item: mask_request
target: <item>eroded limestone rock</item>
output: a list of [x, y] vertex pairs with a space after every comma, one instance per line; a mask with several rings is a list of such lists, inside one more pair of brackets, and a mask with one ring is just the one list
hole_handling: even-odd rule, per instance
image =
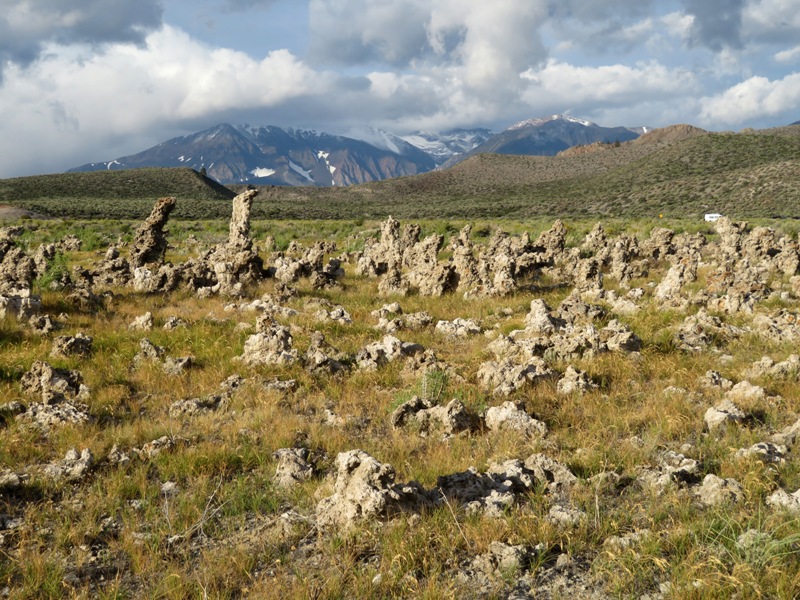
[[244, 343], [243, 353], [238, 359], [249, 365], [274, 364], [292, 364], [298, 360], [298, 352], [293, 347], [293, 337], [287, 327], [278, 324], [268, 317], [260, 317], [256, 323], [257, 332], [249, 337]]
[[506, 401], [501, 405], [487, 409], [484, 417], [486, 425], [489, 430], [497, 433], [502, 432], [515, 432], [530, 437], [544, 437], [547, 433], [547, 426], [542, 422], [535, 419], [511, 401]]
[[21, 388], [24, 393], [41, 399], [42, 403], [46, 405], [72, 400], [78, 400], [87, 398], [90, 390], [83, 383], [83, 379], [79, 372], [65, 369], [55, 368], [43, 361], [35, 361], [21, 379]]
[[50, 357], [56, 357], [79, 356], [85, 357], [91, 355], [92, 352], [93, 338], [80, 332], [73, 336], [62, 336], [56, 337], [53, 341], [53, 346], [51, 350]]
[[170, 214], [176, 205], [176, 197], [166, 197], [157, 200], [148, 218], [144, 221], [135, 234], [129, 255], [131, 269], [142, 267], [150, 263], [155, 263], [159, 264], [163, 262], [168, 245], [165, 228]]
[[397, 428], [414, 425], [422, 435], [438, 431], [448, 435], [456, 434], [467, 431], [472, 431], [477, 428], [478, 420], [477, 416], [467, 410], [463, 403], [459, 399], [454, 399], [445, 405], [436, 405], [430, 400], [414, 396], [413, 398], [402, 404], [392, 413], [390, 420], [393, 427]]
[[491, 463], [486, 472], [479, 472], [472, 467], [466, 471], [438, 477], [436, 490], [449, 500], [457, 502], [465, 508], [468, 514], [482, 514], [488, 517], [499, 518], [508, 510], [518, 504], [522, 496], [533, 491], [537, 484], [535, 473], [520, 460], [513, 459], [500, 463]]
[[744, 490], [741, 485], [734, 479], [730, 478], [724, 479], [712, 474], [707, 474], [703, 480], [702, 485], [696, 489], [694, 493], [701, 504], [708, 506], [717, 506], [725, 504], [739, 503], [744, 500]]
[[81, 481], [86, 478], [91, 471], [94, 465], [94, 458], [92, 452], [87, 448], [83, 449], [80, 453], [74, 448], [67, 451], [63, 460], [46, 465], [42, 467], [42, 473], [46, 477], [56, 481], [63, 481], [73, 483]]
[[316, 508], [317, 525], [322, 529], [347, 529], [365, 520], [390, 517], [403, 512], [418, 512], [420, 508], [430, 503], [422, 488], [414, 482], [407, 484], [395, 484], [395, 471], [391, 465], [381, 463], [362, 450], [352, 450], [338, 454], [335, 462], [337, 471], [333, 495], [320, 501]]
[[557, 392], [562, 395], [581, 394], [597, 389], [598, 385], [594, 383], [585, 371], [575, 369], [572, 365], [569, 365], [562, 378], [558, 381], [557, 388]]
[[310, 456], [310, 451], [306, 448], [281, 448], [274, 452], [273, 455], [277, 462], [275, 478], [275, 482], [279, 487], [288, 488], [296, 485], [313, 477], [315, 470], [314, 466], [309, 462]]
[[745, 414], [729, 399], [725, 399], [714, 407], [709, 408], [704, 415], [704, 420], [709, 431], [723, 431], [730, 424], [738, 424], [743, 422], [745, 418]]
[[392, 362], [400, 358], [411, 356], [424, 350], [420, 345], [411, 343], [403, 342], [395, 337], [387, 334], [381, 341], [377, 341], [367, 345], [356, 354], [355, 360], [360, 369], [370, 370], [374, 370], [385, 364]]

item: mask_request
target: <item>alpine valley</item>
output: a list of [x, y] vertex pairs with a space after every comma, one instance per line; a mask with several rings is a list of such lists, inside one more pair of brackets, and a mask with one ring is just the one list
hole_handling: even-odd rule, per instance
[[564, 115], [554, 115], [546, 118], [525, 120], [497, 134], [487, 129], [459, 129], [437, 133], [417, 132], [404, 137], [369, 127], [348, 137], [298, 129], [285, 129], [275, 126], [235, 126], [224, 124], [186, 136], [173, 138], [139, 153], [103, 162], [89, 163], [69, 170], [77, 172], [155, 167], [188, 167], [204, 173], [222, 184], [237, 184], [328, 187], [343, 186], [418, 174], [453, 165], [474, 154], [483, 153], [532, 155], [554, 155], [567, 148], [581, 144], [622, 142], [638, 137], [646, 128], [602, 127], [591, 122]]

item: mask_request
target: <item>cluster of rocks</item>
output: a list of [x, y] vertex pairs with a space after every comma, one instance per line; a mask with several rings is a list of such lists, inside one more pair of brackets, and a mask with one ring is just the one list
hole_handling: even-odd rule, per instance
[[[409, 373], [449, 369], [430, 349], [398, 337], [425, 328], [463, 345], [462, 338], [485, 333], [492, 359], [483, 361], [474, 378], [494, 395], [510, 396], [537, 382], [552, 379], [560, 396], [576, 396], [600, 389], [589, 373], [574, 366], [606, 352], [637, 356], [644, 342], [616, 316], [635, 314], [647, 300], [660, 310], [681, 312], [682, 322], [668, 331], [675, 348], [698, 353], [753, 333], [786, 344], [800, 341], [800, 318], [784, 308], [766, 314], [758, 304], [767, 299], [784, 300], [800, 293], [800, 254], [797, 243], [778, 236], [771, 229], [720, 219], [717, 226], [718, 241], [708, 242], [702, 234], [678, 234], [656, 227], [645, 241], [626, 234], [610, 237], [599, 223], [577, 248], [565, 247], [566, 227], [559, 221], [534, 240], [497, 231], [484, 247], [474, 244], [469, 225], [450, 241], [451, 257], [440, 261], [445, 238], [439, 234], [421, 238], [421, 228], [389, 219], [381, 225], [380, 239], [369, 239], [358, 255], [324, 259], [337, 250], [333, 243], [321, 242], [305, 248], [295, 243], [265, 264], [251, 238], [249, 216], [255, 190], [236, 196], [227, 241], [178, 266], [165, 262], [168, 246], [166, 225], [176, 199], [162, 198], [136, 233], [126, 257], [113, 245], [95, 270], [75, 269], [67, 282], [76, 302], [94, 303], [93, 286], [131, 286], [140, 292], [166, 292], [185, 285], [200, 296], [218, 294], [235, 297], [225, 311], [259, 314], [238, 360], [250, 367], [300, 365], [314, 375], [337, 375], [355, 369], [370, 371], [402, 359]], [[587, 515], [571, 504], [571, 490], [581, 483], [568, 467], [543, 454], [488, 463], [488, 467], [441, 475], [430, 489], [415, 482], [397, 483], [395, 469], [358, 449], [337, 455], [330, 494], [316, 504], [314, 524], [322, 530], [346, 530], [366, 520], [416, 514], [436, 506], [454, 505], [468, 513], [496, 518], [527, 502], [532, 495], [544, 494], [550, 504], [545, 517], [553, 526], [567, 528], [587, 523]], [[522, 328], [503, 335], [472, 319], [435, 320], [426, 312], [405, 314], [397, 301], [372, 312], [382, 338], [348, 354], [334, 348], [320, 331], [309, 332], [277, 322], [299, 314], [283, 305], [293, 293], [289, 284], [307, 277], [315, 290], [340, 286], [346, 262], [355, 262], [355, 274], [377, 278], [380, 294], [435, 296], [456, 292], [468, 298], [508, 296], [545, 277], [555, 286], [573, 289], [555, 310], [540, 299], [532, 300]], [[443, 402], [423, 394], [401, 404], [390, 416], [391, 427], [426, 436], [448, 437], [484, 431], [521, 437], [523, 444], [548, 448], [548, 426], [510, 400], [477, 414], [458, 399]], [[702, 381], [711, 402], [703, 404], [706, 436], [712, 437], [756, 421], [745, 407], [779, 400], [749, 381], [797, 379], [800, 359], [794, 354], [779, 362], [767, 356], [752, 364], [738, 384], [711, 370]], [[1, 410], [46, 431], [65, 423], [85, 423], [92, 419], [84, 402], [89, 393], [79, 372], [36, 361], [19, 381], [32, 404], [8, 403]], [[641, 488], [658, 494], [676, 486], [687, 491], [704, 508], [745, 501], [745, 488], [736, 480], [709, 473], [688, 444], [679, 451], [662, 449], [651, 464], [636, 467], [634, 479]], [[15, 243], [19, 230], [0, 229], [0, 310], [26, 318], [38, 311], [30, 290], [35, 277], [44, 274], [60, 248], [45, 244], [30, 258]], [[509, 569], [525, 574], [546, 549], [495, 542], [463, 567], [465, 581], [496, 580]], [[782, 466], [790, 459], [800, 432], [800, 421], [754, 444], [730, 451], [735, 459]], [[291, 487], [321, 476], [314, 452], [301, 446], [276, 450], [276, 486]], [[243, 380], [234, 375], [210, 395], [179, 400], [168, 406], [169, 417], [183, 420], [224, 410]], [[38, 475], [56, 481], [79, 483], [98, 465], [90, 450], [71, 449], [62, 459], [33, 469]], [[306, 301], [305, 310], [322, 327], [350, 326], [354, 319], [345, 307], [315, 297]], [[133, 364], [154, 363], [177, 375], [191, 365], [191, 357], [169, 357], [164, 349], [143, 338]], [[165, 436], [133, 449], [113, 448], [106, 462], [125, 466], [134, 456], [146, 460], [175, 447], [176, 438]], [[93, 338], [78, 333], [53, 338], [51, 356], [73, 360], [93, 354]], [[800, 491], [775, 490], [766, 504], [800, 512]], [[275, 292], [255, 300], [243, 299], [248, 287], [268, 277], [276, 279]], [[19, 488], [30, 474], [1, 469], [0, 489]], [[619, 549], [640, 543], [646, 533], [607, 539], [608, 548]], [[129, 324], [133, 331], [152, 331], [155, 318], [148, 312]], [[656, 268], [665, 273], [657, 284], [630, 287]], [[30, 324], [45, 334], [56, 326], [47, 315]], [[622, 479], [611, 471], [593, 478], [592, 484]], [[297, 333], [310, 339], [305, 353], [294, 346]], [[284, 391], [295, 382], [275, 381], [263, 387]], [[344, 421], [328, 410], [327, 424], [338, 426]], [[165, 329], [181, 326], [177, 317], [165, 323]], [[695, 283], [703, 276], [708, 282], [702, 290]], [[606, 281], [614, 280], [616, 291], [606, 289]], [[164, 487], [164, 496], [178, 492]], [[791, 281], [791, 293], [781, 279]], [[560, 568], [569, 572], [566, 558]]]
[[546, 245], [533, 244], [527, 235], [513, 236], [498, 230], [487, 246], [476, 256], [476, 249], [470, 238], [471, 226], [467, 225], [451, 243], [452, 257], [447, 261], [439, 261], [438, 255], [444, 244], [443, 235], [434, 234], [420, 240], [421, 228], [417, 225], [406, 225], [401, 229], [400, 223], [391, 217], [381, 224], [380, 240], [370, 239], [356, 258], [356, 274], [381, 278], [378, 288], [383, 295], [416, 293], [423, 296], [440, 296], [448, 292], [458, 292], [470, 296], [486, 295], [501, 296], [511, 294], [526, 280], [545, 267], [552, 266], [556, 256], [563, 250], [565, 228], [559, 221], [550, 232], [539, 239]]
[[[541, 455], [534, 455], [525, 461], [515, 459], [490, 464], [487, 470], [482, 472], [472, 468], [465, 471], [439, 477], [435, 486], [427, 491], [417, 482], [395, 483], [395, 468], [377, 460], [361, 449], [338, 454], [335, 462], [336, 472], [332, 495], [320, 501], [316, 508], [317, 526], [323, 529], [348, 529], [366, 520], [391, 518], [403, 514], [415, 514], [425, 509], [444, 504], [456, 503], [470, 513], [477, 513], [494, 518], [500, 517], [534, 491], [559, 479], [562, 492], [576, 480], [568, 469]], [[555, 464], [555, 472], [550, 468]]]
[[235, 391], [239, 389], [244, 382], [243, 378], [237, 375], [233, 375], [220, 384], [220, 388], [218, 392], [201, 397], [185, 399], [177, 401], [170, 406], [169, 411], [169, 415], [173, 418], [192, 417], [213, 412], [224, 409], [228, 404]]
[[247, 190], [233, 198], [228, 240], [179, 265], [165, 261], [168, 245], [166, 225], [176, 203], [175, 197], [160, 198], [155, 204], [149, 216], [137, 230], [127, 256], [122, 256], [116, 246], [109, 247], [104, 259], [91, 274], [93, 284], [107, 286], [132, 286], [135, 290], [143, 292], [168, 292], [185, 286], [202, 296], [217, 294], [232, 296], [242, 295], [245, 286], [259, 282], [266, 276], [263, 262], [250, 236], [250, 215], [253, 199], [259, 193], [255, 190]]
[[5, 227], [0, 229], [0, 318], [4, 318], [8, 315], [23, 320], [27, 320], [37, 315], [41, 309], [41, 302], [40, 298], [32, 294], [32, 285], [37, 273], [43, 273], [55, 253], [54, 250], [40, 250], [37, 254], [37, 261], [27, 255], [17, 242], [17, 238], [23, 233], [23, 229], [19, 227]]
[[[478, 379], [496, 395], [508, 395], [537, 380], [554, 378], [558, 376], [557, 372], [548, 365], [548, 361], [590, 358], [604, 352], [639, 352], [643, 343], [631, 330], [615, 319], [599, 329], [594, 326], [593, 320], [605, 314], [601, 308], [586, 304], [574, 295], [564, 300], [555, 315], [543, 300], [532, 300], [530, 313], [525, 318], [526, 329], [513, 331], [507, 336], [500, 335], [487, 347], [495, 356], [495, 360], [486, 361], [479, 368]], [[575, 391], [584, 392], [596, 387], [585, 373], [579, 373], [573, 369], [565, 374], [559, 389], [566, 395]]]

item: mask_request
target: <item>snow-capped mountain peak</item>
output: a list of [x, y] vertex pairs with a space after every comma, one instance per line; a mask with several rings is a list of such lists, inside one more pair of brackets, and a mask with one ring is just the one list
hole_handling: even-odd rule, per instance
[[597, 125], [590, 121], [563, 114], [556, 114], [545, 118], [534, 118], [521, 121], [510, 126], [506, 131], [513, 131], [529, 127], [540, 126], [549, 122], [559, 120], [582, 125], [588, 127]]

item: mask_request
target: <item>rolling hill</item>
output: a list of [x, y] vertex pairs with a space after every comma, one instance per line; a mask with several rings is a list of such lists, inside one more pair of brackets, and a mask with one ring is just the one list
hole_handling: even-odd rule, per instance
[[[710, 133], [685, 124], [652, 131], [633, 141], [616, 144], [590, 144], [553, 156], [524, 156], [489, 154], [474, 155], [450, 169], [343, 188], [265, 187], [254, 203], [254, 218], [328, 219], [395, 218], [578, 217], [699, 217], [706, 212], [719, 212], [740, 218], [782, 216], [800, 219], [800, 126], [736, 133]], [[173, 192], [168, 184], [152, 185], [136, 204], [123, 200], [90, 201], [92, 186], [72, 191], [70, 210], [51, 193], [57, 187], [67, 193], [71, 184], [55, 184], [60, 176], [49, 176], [57, 179], [24, 178], [36, 181], [0, 180], [0, 200], [47, 214], [99, 214], [105, 206], [109, 217], [125, 215], [135, 219], [146, 214], [154, 198], [168, 194], [179, 196], [177, 218], [226, 218], [230, 204], [193, 194]], [[47, 182], [49, 191], [36, 197], [35, 188]], [[14, 189], [27, 189], [26, 194], [15, 194]], [[73, 200], [79, 192], [83, 203]], [[83, 177], [104, 175], [88, 173]]]

